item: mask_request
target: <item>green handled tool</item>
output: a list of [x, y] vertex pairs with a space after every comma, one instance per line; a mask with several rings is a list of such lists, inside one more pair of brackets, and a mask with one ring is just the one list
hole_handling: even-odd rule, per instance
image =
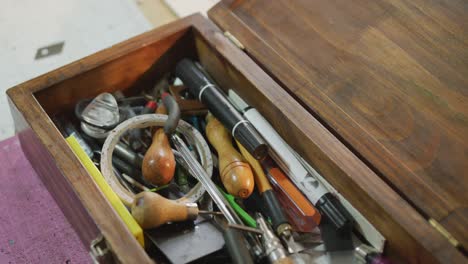
[[232, 195], [225, 192], [218, 186], [218, 188], [228, 202], [234, 210], [239, 216], [246, 225], [256, 228], [257, 227], [255, 219], [254, 219], [235, 201], [235, 197]]

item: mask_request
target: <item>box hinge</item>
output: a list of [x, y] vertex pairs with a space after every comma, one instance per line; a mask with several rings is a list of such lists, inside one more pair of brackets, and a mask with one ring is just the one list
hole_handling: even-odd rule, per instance
[[245, 50], [245, 46], [234, 36], [228, 31], [225, 31], [224, 34], [224, 36], [228, 38], [232, 43], [240, 49], [243, 50]]
[[430, 220], [429, 218], [429, 223], [440, 233], [455, 247], [458, 247], [460, 244], [457, 239], [456, 239], [439, 223], [434, 219], [432, 217]]
[[90, 251], [89, 253], [92, 259], [94, 264], [100, 264], [115, 263], [115, 260], [112, 251], [108, 245], [103, 235], [101, 233], [97, 238], [92, 241], [91, 242], [90, 247]]

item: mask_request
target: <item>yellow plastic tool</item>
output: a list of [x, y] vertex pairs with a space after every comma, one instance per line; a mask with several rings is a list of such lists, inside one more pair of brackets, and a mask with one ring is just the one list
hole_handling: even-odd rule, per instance
[[91, 175], [98, 186], [104, 194], [113, 207], [142, 247], [144, 247], [144, 237], [142, 228], [138, 224], [127, 209], [119, 198], [105, 180], [101, 173], [94, 164], [81, 147], [75, 137], [72, 135], [65, 139], [90, 175]]

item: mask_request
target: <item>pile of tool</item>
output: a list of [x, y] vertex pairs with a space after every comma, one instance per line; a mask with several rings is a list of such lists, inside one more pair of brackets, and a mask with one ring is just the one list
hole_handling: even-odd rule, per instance
[[87, 155], [91, 158], [113, 190], [127, 207], [134, 219], [145, 231], [146, 236], [155, 246], [149, 254], [158, 260], [176, 263], [196, 262], [271, 263], [310, 263], [318, 260], [317, 253], [312, 250], [322, 246], [322, 252], [354, 250], [358, 260], [365, 263], [378, 263], [383, 261], [381, 254], [371, 247], [359, 242], [353, 234], [354, 220], [336, 197], [315, 177], [316, 171], [293, 151], [259, 112], [248, 105], [231, 89], [226, 96], [199, 64], [189, 59], [182, 59], [173, 71], [140, 95], [125, 98], [122, 92], [103, 93], [94, 98], [77, 102], [74, 113], [79, 129], [66, 117], [56, 120], [65, 136], [74, 136]]

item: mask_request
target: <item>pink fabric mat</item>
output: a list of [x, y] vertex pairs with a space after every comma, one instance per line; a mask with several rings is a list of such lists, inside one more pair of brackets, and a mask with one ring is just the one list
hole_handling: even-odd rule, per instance
[[13, 137], [0, 142], [0, 264], [13, 263], [92, 263], [87, 250], [81, 243], [78, 236], [72, 228], [47, 190], [40, 180], [23, 153], [17, 137]]

